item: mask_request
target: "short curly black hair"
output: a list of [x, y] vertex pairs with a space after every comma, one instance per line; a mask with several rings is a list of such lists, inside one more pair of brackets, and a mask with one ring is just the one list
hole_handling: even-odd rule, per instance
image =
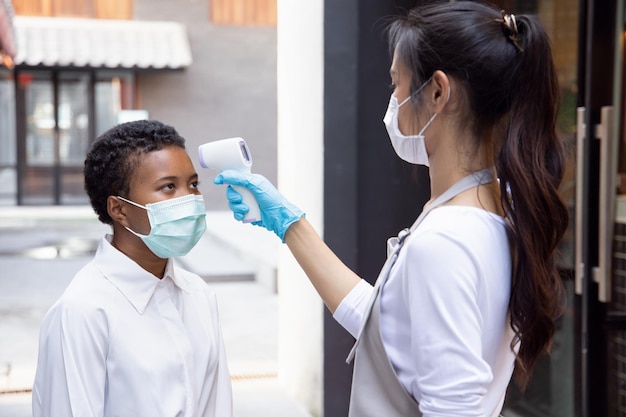
[[100, 221], [106, 224], [114, 223], [107, 211], [107, 197], [113, 195], [128, 196], [130, 189], [129, 181], [133, 174], [139, 155], [173, 146], [185, 149], [185, 139], [172, 127], [155, 120], [140, 120], [120, 124], [107, 131], [97, 138], [88, 151], [84, 165], [84, 187], [89, 197], [92, 206]]

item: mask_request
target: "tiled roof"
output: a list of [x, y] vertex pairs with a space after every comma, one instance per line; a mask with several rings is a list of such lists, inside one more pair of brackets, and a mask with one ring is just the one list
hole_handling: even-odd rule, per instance
[[14, 16], [17, 49], [17, 53], [14, 60], [16, 66], [115, 68], [156, 69], [180, 69], [191, 65], [192, 58], [185, 27], [181, 24], [173, 22], [64, 18]]

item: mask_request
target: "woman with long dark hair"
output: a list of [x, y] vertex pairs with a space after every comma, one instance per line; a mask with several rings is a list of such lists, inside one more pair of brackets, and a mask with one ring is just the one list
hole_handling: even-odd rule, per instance
[[[262, 176], [225, 171], [215, 179], [215, 183], [246, 186], [256, 196], [262, 213], [261, 225], [276, 233], [288, 246], [338, 322], [357, 338], [351, 400], [349, 416], [499, 416], [511, 376], [524, 388], [539, 357], [550, 348], [554, 330], [553, 321], [562, 310], [562, 284], [555, 265], [557, 246], [566, 228], [568, 213], [557, 192], [564, 172], [565, 146], [556, 131], [558, 85], [548, 36], [534, 16], [508, 14], [491, 5], [474, 1], [437, 2], [414, 9], [388, 26], [393, 61], [390, 72], [394, 88], [384, 120], [393, 147], [400, 158], [411, 163], [429, 166], [431, 198], [414, 224], [389, 241], [389, 256], [374, 287], [357, 276], [330, 251], [298, 208], [289, 202]], [[248, 209], [237, 192], [228, 186], [227, 197], [236, 219], [242, 219]]]

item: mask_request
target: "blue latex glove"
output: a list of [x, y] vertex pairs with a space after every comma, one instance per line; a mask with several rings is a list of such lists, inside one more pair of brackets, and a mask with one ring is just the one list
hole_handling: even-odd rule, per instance
[[242, 220], [249, 209], [247, 205], [242, 202], [242, 196], [229, 185], [242, 186], [250, 190], [258, 203], [261, 215], [261, 221], [253, 222], [254, 225], [261, 226], [275, 233], [284, 243], [284, 235], [291, 224], [299, 220], [305, 213], [285, 199], [272, 184], [271, 182], [261, 175], [257, 174], [248, 174], [233, 170], [225, 170], [218, 175], [214, 180], [214, 184], [228, 184], [226, 195], [228, 200], [229, 208], [233, 211], [235, 219]]

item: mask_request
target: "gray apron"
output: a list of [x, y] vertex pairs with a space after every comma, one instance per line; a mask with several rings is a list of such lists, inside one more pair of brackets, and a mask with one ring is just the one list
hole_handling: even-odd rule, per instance
[[349, 417], [418, 417], [422, 415], [419, 409], [419, 404], [406, 390], [400, 383], [387, 355], [381, 338], [380, 327], [380, 295], [382, 286], [387, 279], [405, 240], [417, 227], [431, 210], [448, 201], [464, 191], [493, 181], [492, 169], [490, 168], [469, 175], [457, 182], [425, 208], [410, 229], [404, 229], [395, 237], [388, 240], [388, 257], [374, 286], [373, 294], [366, 309], [356, 341], [347, 359], [348, 364], [355, 358], [349, 412]]

